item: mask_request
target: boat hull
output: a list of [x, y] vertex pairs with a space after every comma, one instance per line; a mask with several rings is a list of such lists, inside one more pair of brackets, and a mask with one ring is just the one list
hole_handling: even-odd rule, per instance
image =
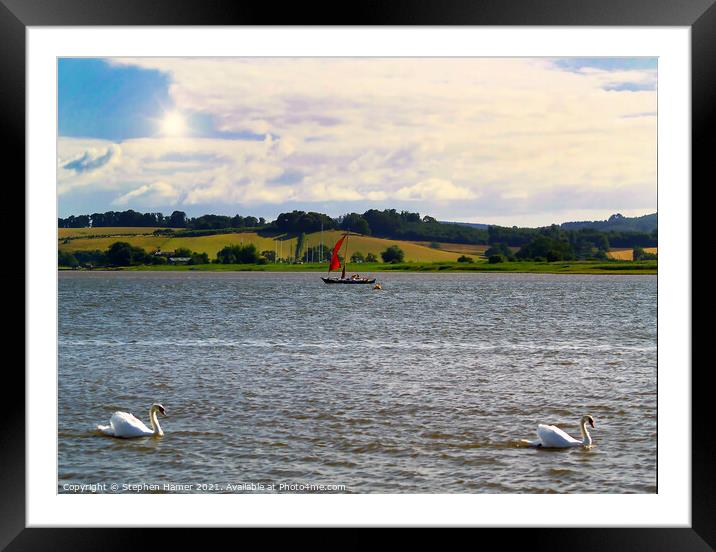
[[370, 279], [353, 280], [351, 279], [331, 278], [321, 277], [325, 284], [372, 284], [376, 282], [376, 278]]

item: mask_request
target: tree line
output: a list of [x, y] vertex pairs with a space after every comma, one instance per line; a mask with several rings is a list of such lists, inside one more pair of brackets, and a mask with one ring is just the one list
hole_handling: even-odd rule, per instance
[[274, 221], [268, 222], [262, 217], [236, 215], [230, 216], [208, 214], [190, 219], [183, 211], [174, 211], [169, 217], [159, 213], [141, 213], [131, 210], [120, 212], [113, 211], [57, 219], [59, 228], [94, 227], [122, 227], [143, 226], [160, 228], [156, 232], [167, 232], [174, 228], [178, 228], [177, 236], [205, 235], [250, 229], [271, 233], [286, 233], [298, 236], [323, 230], [341, 230], [379, 237], [399, 240], [454, 243], [497, 246], [503, 244], [508, 247], [524, 247], [541, 236], [569, 243], [575, 257], [579, 259], [595, 248], [605, 251], [611, 247], [657, 247], [658, 231], [608, 230], [565, 224], [537, 228], [490, 226], [485, 229], [456, 224], [442, 223], [430, 216], [421, 216], [419, 212], [369, 209], [363, 213], [351, 212], [333, 219], [324, 213], [296, 210], [279, 214]]
[[68, 267], [103, 267], [122, 266], [155, 265], [169, 264], [171, 258], [186, 259], [186, 264], [204, 264], [209, 263], [209, 254], [194, 252], [186, 248], [180, 248], [173, 252], [171, 257], [162, 254], [148, 253], [141, 247], [134, 246], [126, 242], [113, 242], [105, 251], [98, 250], [88, 251], [58, 251], [58, 265]]
[[654, 230], [658, 225], [658, 213], [649, 214], [638, 217], [626, 217], [618, 213], [610, 216], [607, 220], [597, 221], [580, 221], [563, 223], [561, 227], [567, 230], [574, 230], [584, 228], [589, 228], [604, 231], [624, 231], [643, 232], [648, 233]]
[[488, 243], [493, 244], [504, 243], [513, 247], [521, 247], [540, 235], [567, 236], [571, 242], [584, 237], [589, 236], [595, 239], [607, 239], [607, 247], [656, 247], [658, 242], [658, 229], [649, 232], [631, 231], [603, 231], [592, 228], [571, 229], [556, 225], [552, 225], [547, 227], [531, 228], [488, 226]]
[[649, 233], [633, 232], [604, 232], [590, 228], [581, 228], [577, 230], [567, 230], [557, 225], [533, 229], [489, 227], [491, 247], [484, 252], [490, 263], [520, 260], [543, 261], [547, 262], [577, 260], [606, 260], [610, 247], [634, 247], [634, 260], [655, 260], [657, 255], [644, 252], [643, 247], [657, 247], [657, 231]]
[[232, 217], [228, 216], [209, 214], [193, 218], [188, 217], [184, 211], [174, 211], [170, 216], [166, 216], [159, 212], [153, 213], [141, 213], [130, 209], [126, 211], [110, 211], [103, 213], [94, 213], [90, 215], [70, 216], [66, 218], [58, 218], [58, 228], [115, 227], [137, 227], [182, 228], [198, 230], [237, 228], [253, 228], [265, 226], [268, 222], [262, 217], [236, 215]]

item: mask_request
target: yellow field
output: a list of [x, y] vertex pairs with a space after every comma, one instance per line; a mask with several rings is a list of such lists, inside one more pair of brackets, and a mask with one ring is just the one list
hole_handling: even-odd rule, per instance
[[151, 227], [99, 227], [95, 228], [58, 228], [58, 237], [62, 239], [70, 237], [89, 237], [94, 236], [117, 235], [151, 234], [159, 228]]
[[118, 235], [114, 236], [97, 238], [79, 238], [71, 240], [66, 243], [59, 241], [59, 249], [65, 251], [90, 251], [99, 250], [104, 251], [112, 244], [118, 241], [123, 241], [142, 248], [149, 252], [155, 251], [159, 247], [163, 248], [163, 244], [169, 239], [164, 236], [124, 235]]
[[[131, 235], [123, 228], [96, 229], [59, 229], [66, 230], [100, 231], [104, 234], [116, 233], [115, 237], [91, 238], [91, 234], [65, 242], [59, 241], [59, 249], [69, 251], [105, 250], [115, 241], [125, 241], [153, 253], [159, 248], [164, 251], [172, 251], [183, 247], [199, 253], [206, 252], [213, 259], [219, 250], [228, 245], [253, 243], [260, 252], [265, 250], [277, 252], [279, 257], [290, 258], [294, 257], [297, 238], [277, 237], [262, 237], [253, 232], [209, 235], [205, 236], [177, 238], [166, 236], [153, 236], [151, 228], [135, 228], [135, 234], [140, 230], [151, 235]], [[417, 243], [356, 235], [351, 235], [348, 240], [348, 255], [358, 252], [365, 254], [372, 253], [380, 259], [380, 253], [392, 245], [398, 245], [405, 253], [405, 260], [417, 262], [453, 261], [463, 254], [471, 254], [479, 256], [486, 246], [465, 246], [458, 244], [443, 244], [444, 249], [439, 250]], [[343, 232], [337, 231], [324, 231], [323, 242], [327, 255]], [[321, 232], [306, 235], [304, 248], [318, 246], [321, 242]], [[449, 245], [451, 250], [446, 250]]]
[[[485, 251], [491, 246], [487, 245], [467, 244], [459, 244], [442, 242], [438, 242], [441, 251], [457, 253], [461, 255], [484, 256]], [[425, 247], [429, 247], [431, 242], [412, 242]]]
[[[610, 258], [618, 260], [624, 260], [633, 261], [633, 248], [613, 248], [615, 249], [610, 249], [607, 255]], [[644, 248], [644, 251], [648, 253], [658, 254], [658, 247], [651, 247], [649, 248]]]
[[226, 246], [254, 244], [259, 252], [266, 250], [271, 251], [277, 251], [279, 257], [286, 258], [294, 256], [297, 238], [286, 239], [280, 236], [278, 239], [263, 237], [253, 233], [243, 233], [221, 234], [195, 237], [171, 238], [165, 241], [161, 246], [162, 250], [171, 251], [180, 248], [187, 248], [194, 252], [207, 253], [210, 258], [215, 258], [218, 251]]
[[[380, 261], [380, 253], [392, 245], [398, 245], [405, 253], [405, 262], [422, 262], [455, 261], [459, 257], [460, 253], [438, 250], [411, 242], [378, 238], [360, 235], [351, 235], [348, 239], [348, 257], [357, 251], [365, 255], [372, 252]], [[324, 231], [323, 236], [324, 247], [331, 249], [343, 233], [339, 231]], [[321, 234], [320, 232], [307, 235], [306, 240], [306, 246], [311, 247], [320, 244]]]
[[613, 248], [608, 251], [607, 256], [610, 258], [620, 260], [626, 260], [630, 261], [633, 260], [633, 249], [629, 248]]
[[[210, 235], [206, 236], [175, 238], [168, 236], [154, 236], [153, 232], [158, 228], [142, 227], [101, 227], [97, 228], [80, 228], [58, 229], [60, 250], [73, 251], [105, 250], [115, 241], [125, 241], [151, 252], [158, 250], [171, 251], [181, 248], [186, 248], [199, 253], [206, 252], [212, 259], [224, 246], [253, 243], [260, 252], [267, 250], [276, 252], [280, 258], [294, 258], [297, 238], [284, 236], [272, 237], [262, 237], [253, 232]], [[360, 251], [364, 256], [372, 252], [380, 261], [380, 253], [392, 245], [398, 245], [405, 253], [405, 260], [409, 262], [425, 262], [456, 261], [459, 256], [466, 255], [476, 258], [482, 257], [489, 246], [483, 245], [439, 243], [440, 249], [429, 248], [430, 242], [416, 242], [385, 239], [359, 235], [351, 235], [348, 240], [348, 256]], [[613, 248], [607, 253], [610, 259], [633, 261], [633, 248]], [[327, 255], [341, 235], [341, 231], [332, 230], [323, 232], [323, 244]], [[307, 234], [304, 248], [318, 246], [321, 242], [321, 232]], [[658, 254], [658, 248], [644, 248], [645, 252]], [[63, 243], [64, 238], [72, 238], [67, 243]]]

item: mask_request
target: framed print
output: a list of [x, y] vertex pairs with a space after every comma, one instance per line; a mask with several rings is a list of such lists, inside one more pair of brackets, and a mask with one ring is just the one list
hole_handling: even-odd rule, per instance
[[109, 539], [123, 548], [150, 527], [423, 526], [497, 528], [526, 545], [593, 549], [706, 550], [715, 547], [713, 445], [708, 439], [707, 375], [691, 366], [691, 179], [702, 176], [713, 105], [715, 7], [709, 2], [603, 5], [597, 14], [588, 2], [473, 6], [464, 2], [362, 6], [348, 21], [316, 6], [277, 14], [197, 3], [137, 5], [1, 1], [4, 56], [1, 94], [10, 161], [25, 158], [26, 206], [26, 394], [9, 394], [11, 421], [3, 430], [3, 545], [11, 551], [59, 546], [92, 550]]

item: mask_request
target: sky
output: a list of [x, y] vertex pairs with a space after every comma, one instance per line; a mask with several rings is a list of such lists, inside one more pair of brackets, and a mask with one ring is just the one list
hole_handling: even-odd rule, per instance
[[334, 217], [373, 208], [407, 210], [443, 220], [519, 226], [535, 226], [578, 220], [602, 220], [617, 212], [633, 217], [656, 211], [657, 59], [651, 58], [64, 58], [58, 60], [58, 121], [57, 184], [60, 217], [113, 210], [170, 213], [177, 209], [195, 217], [203, 214], [250, 215], [273, 220], [279, 213], [295, 209], [324, 212]]

